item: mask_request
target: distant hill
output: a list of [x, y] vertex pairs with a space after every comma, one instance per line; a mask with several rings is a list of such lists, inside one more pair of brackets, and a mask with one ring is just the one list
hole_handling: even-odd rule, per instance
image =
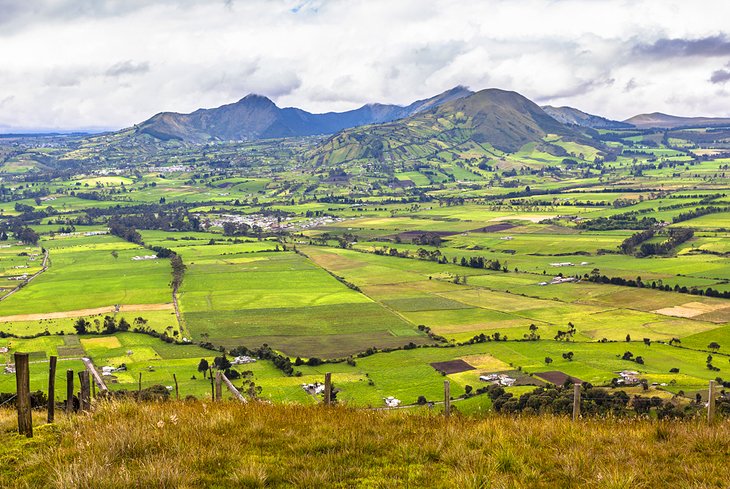
[[579, 129], [558, 122], [533, 102], [516, 92], [494, 89], [486, 89], [415, 114], [407, 118], [387, 123], [349, 129], [333, 136], [311, 152], [310, 157], [320, 164], [335, 164], [345, 161], [367, 158], [395, 161], [412, 159], [429, 155], [435, 155], [447, 148], [451, 150], [467, 144], [477, 144], [485, 151], [515, 153], [529, 143], [534, 143], [537, 149], [558, 155], [566, 154], [564, 149], [547, 141], [549, 136], [562, 140], [571, 141], [595, 147], [597, 143], [583, 134]]
[[683, 117], [670, 115], [658, 112], [637, 115], [622, 122], [634, 125], [639, 128], [665, 128], [669, 129], [681, 127], [702, 127], [730, 125], [730, 118], [696, 117]]
[[349, 128], [368, 124], [388, 122], [413, 115], [451, 101], [467, 96], [473, 93], [464, 87], [459, 86], [433, 97], [417, 101], [407, 106], [380, 104], [369, 104], [354, 110], [339, 113], [333, 112], [321, 114], [315, 114], [296, 108], [280, 108], [271, 100], [263, 96], [251, 94], [234, 103], [211, 109], [201, 109], [189, 114], [166, 112], [158, 114], [135, 127], [136, 133], [149, 135], [161, 140], [179, 140], [191, 142], [202, 142], [210, 140], [242, 140], [330, 134]]
[[549, 115], [558, 121], [564, 124], [569, 124], [596, 129], [625, 129], [635, 127], [627, 122], [621, 122], [612, 120], [599, 116], [589, 114], [574, 108], [565, 106], [561, 107], [555, 107], [547, 105], [541, 108]]

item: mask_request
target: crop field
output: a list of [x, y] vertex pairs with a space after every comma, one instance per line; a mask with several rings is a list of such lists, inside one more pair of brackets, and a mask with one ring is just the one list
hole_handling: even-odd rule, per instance
[[194, 339], [204, 338], [231, 347], [246, 345], [251, 347], [267, 344], [294, 356], [345, 356], [373, 346], [381, 347], [400, 346], [412, 340], [422, 343], [423, 337], [404, 320], [362, 294], [349, 288], [304, 257], [290, 251], [284, 252], [256, 251], [257, 246], [245, 245], [190, 247], [180, 248], [181, 256], [190, 263], [179, 297], [184, 320]]

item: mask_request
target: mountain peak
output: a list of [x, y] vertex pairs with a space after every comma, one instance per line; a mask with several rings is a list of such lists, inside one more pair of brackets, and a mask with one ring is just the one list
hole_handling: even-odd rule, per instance
[[276, 105], [272, 100], [265, 96], [253, 93], [250, 93], [238, 101], [237, 104], [258, 105]]

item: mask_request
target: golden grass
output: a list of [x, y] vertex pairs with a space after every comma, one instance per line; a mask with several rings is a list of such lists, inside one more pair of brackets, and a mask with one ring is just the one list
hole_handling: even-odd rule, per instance
[[726, 487], [730, 476], [730, 421], [723, 421], [710, 428], [700, 421], [664, 422], [633, 419], [590, 419], [574, 423], [563, 417], [505, 417], [496, 415], [480, 418], [454, 416], [449, 420], [425, 413], [357, 411], [349, 409], [282, 405], [189, 402], [152, 404], [116, 402], [99, 405], [93, 414], [61, 418], [56, 425], [36, 426], [36, 437], [29, 441], [14, 434], [15, 412], [0, 409], [0, 487], [112, 488], [141, 487], [145, 488], [256, 487], [368, 487], [559, 488], [595, 487], [599, 488]]

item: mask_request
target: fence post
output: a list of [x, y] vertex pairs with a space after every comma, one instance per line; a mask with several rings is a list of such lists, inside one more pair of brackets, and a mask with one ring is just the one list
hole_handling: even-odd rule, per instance
[[221, 401], [222, 399], [222, 372], [219, 370], [216, 371], [215, 382], [215, 400], [217, 401]]
[[240, 401], [244, 403], [247, 403], [247, 401], [239, 391], [235, 387], [231, 382], [225, 375], [226, 374], [221, 374], [221, 378], [223, 382], [224, 383], [225, 383], [229, 391]]
[[451, 399], [450, 392], [450, 380], [444, 380], [444, 415], [448, 418], [450, 415]]
[[55, 380], [57, 360], [57, 356], [50, 356], [49, 361], [49, 371], [48, 394], [47, 417], [47, 423], [53, 423], [55, 414]]
[[66, 373], [67, 392], [66, 405], [66, 411], [69, 416], [73, 411], [74, 386], [74, 373], [72, 369], [68, 369]]
[[79, 394], [80, 406], [81, 411], [90, 411], [90, 386], [89, 375], [88, 371], [84, 370], [78, 373], [80, 385], [80, 390]]
[[216, 399], [215, 394], [214, 378], [212, 366], [211, 368], [209, 368], [209, 376], [211, 387], [211, 396], [213, 401], [217, 400]]
[[581, 388], [581, 383], [575, 383], [574, 385], [573, 414], [572, 420], [575, 421], [579, 419], [580, 415]]
[[325, 375], [324, 404], [326, 405], [330, 405], [331, 403], [331, 395], [332, 391], [331, 384], [331, 372], [326, 372]]
[[138, 385], [138, 393], [137, 400], [140, 400], [141, 396], [142, 384], [142, 372], [139, 372]]
[[179, 400], [179, 393], [178, 382], [176, 376], [177, 375], [173, 373], [173, 377], [175, 386], [176, 400], [180, 401]]
[[29, 376], [29, 355], [26, 353], [15, 353], [14, 355], [16, 374], [16, 401], [18, 416], [18, 430], [20, 434], [29, 437], [33, 437]]
[[715, 383], [714, 379], [709, 381], [708, 399], [707, 418], [708, 424], [713, 424], [715, 416]]

